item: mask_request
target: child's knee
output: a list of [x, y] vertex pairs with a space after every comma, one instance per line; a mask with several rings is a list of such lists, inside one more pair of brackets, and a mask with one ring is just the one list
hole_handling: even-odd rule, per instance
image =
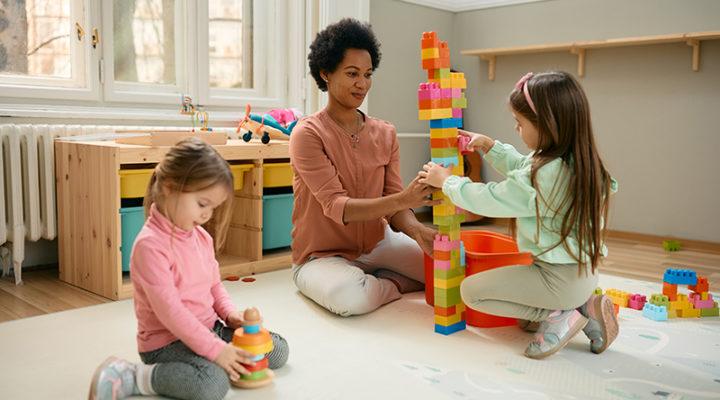
[[189, 398], [197, 400], [219, 400], [224, 398], [230, 388], [230, 383], [229, 378], [225, 370], [216, 365], [213, 365], [205, 369], [205, 370], [200, 384], [194, 386], [192, 395], [190, 394]]
[[373, 301], [368, 293], [361, 284], [347, 284], [338, 286], [328, 293], [326, 301], [328, 310], [344, 317], [365, 314], [377, 308], [376, 301]]
[[273, 342], [273, 350], [267, 356], [270, 369], [278, 369], [286, 364], [289, 356], [289, 347], [287, 341], [283, 337], [276, 333], [270, 332]]

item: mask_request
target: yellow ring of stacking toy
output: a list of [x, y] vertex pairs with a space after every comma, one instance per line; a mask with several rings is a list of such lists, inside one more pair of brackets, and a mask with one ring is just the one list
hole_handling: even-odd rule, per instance
[[249, 334], [245, 333], [241, 327], [235, 330], [232, 342], [235, 346], [243, 349], [255, 355], [266, 354], [273, 350], [273, 344], [271, 336], [266, 329], [262, 329], [257, 333]]

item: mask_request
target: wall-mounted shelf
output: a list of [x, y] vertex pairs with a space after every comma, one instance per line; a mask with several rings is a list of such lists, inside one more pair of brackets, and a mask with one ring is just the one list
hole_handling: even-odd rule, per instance
[[604, 40], [585, 41], [515, 47], [463, 50], [460, 54], [480, 57], [480, 59], [488, 61], [488, 79], [492, 81], [495, 77], [496, 60], [497, 56], [537, 53], [558, 52], [563, 52], [567, 51], [578, 56], [578, 75], [582, 77], [585, 73], [585, 55], [587, 50], [603, 48], [674, 43], [686, 43], [692, 47], [692, 71], [698, 71], [700, 62], [700, 42], [704, 40], [715, 40], [720, 39], [720, 31], [703, 32], [687, 33], [610, 39]]

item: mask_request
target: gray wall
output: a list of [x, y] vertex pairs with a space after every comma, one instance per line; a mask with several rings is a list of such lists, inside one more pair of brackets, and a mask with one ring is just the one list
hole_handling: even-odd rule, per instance
[[[614, 198], [611, 221], [611, 229], [710, 241], [720, 242], [720, 158], [716, 155], [720, 145], [720, 131], [716, 116], [720, 110], [720, 40], [701, 43], [701, 71], [691, 71], [691, 48], [684, 44], [676, 44], [618, 48], [587, 51], [586, 76], [580, 79], [590, 100], [596, 137], [607, 167], [620, 184], [620, 190]], [[506, 97], [517, 79], [526, 72], [560, 69], [576, 73], [576, 56], [560, 53], [498, 57], [495, 81], [487, 81], [487, 64], [476, 57], [460, 56], [459, 50], [700, 31], [720, 30], [720, 1], [638, 0], [630, 2], [616, 0], [554, 0], [453, 14], [453, 32], [450, 42], [453, 66], [467, 74], [469, 110], [464, 114], [467, 129], [483, 132], [526, 150], [513, 130], [513, 122], [506, 105]], [[380, 86], [370, 96], [370, 113], [386, 106], [386, 99], [401, 88]], [[372, 17], [391, 5], [376, 1], [371, 4], [371, 21], [377, 31], [402, 30]], [[391, 118], [401, 132], [405, 129], [415, 129], [413, 113], [403, 111]], [[391, 1], [413, 20], [413, 13], [425, 14], [428, 10]], [[388, 69], [394, 74], [415, 67], [414, 63], [399, 61]], [[387, 42], [399, 36], [388, 34], [382, 46], [398, 46]], [[498, 179], [497, 175], [485, 168], [486, 179]], [[403, 153], [420, 152], [407, 146]]]
[[[449, 40], [453, 31], [452, 24], [454, 17], [453, 13], [423, 7], [397, 1], [379, 0], [372, 0], [370, 6], [370, 21], [381, 44], [382, 59], [379, 68], [373, 76], [373, 86], [368, 99], [368, 110], [371, 116], [392, 122], [400, 133], [429, 133], [427, 121], [418, 121], [417, 98], [417, 88], [419, 83], [427, 80], [427, 74], [421, 69], [420, 48], [420, 39], [423, 31], [436, 31], [442, 40]], [[412, 180], [421, 166], [430, 159], [429, 138], [405, 137], [399, 137], [401, 156], [401, 174], [406, 183]]]

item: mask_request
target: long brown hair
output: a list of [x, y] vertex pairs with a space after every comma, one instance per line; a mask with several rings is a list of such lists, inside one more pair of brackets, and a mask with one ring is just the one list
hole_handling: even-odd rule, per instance
[[[554, 217], [563, 212], [560, 234], [561, 239], [553, 248], [561, 244], [578, 263], [581, 271], [589, 264], [593, 273], [601, 259], [608, 214], [611, 178], [604, 166], [595, 144], [588, 101], [582, 87], [572, 75], [561, 71], [552, 71], [535, 75], [527, 81], [527, 89], [537, 111], [533, 112], [525, 97], [522, 88], [513, 90], [508, 101], [512, 109], [526, 118], [537, 128], [539, 136], [537, 148], [534, 153], [531, 174], [531, 184], [537, 190], [537, 172], [541, 167], [555, 159], [561, 158], [569, 173], [564, 197], [558, 201], [544, 202], [556, 204]], [[567, 241], [571, 235], [577, 241], [579, 254], [574, 254]], [[538, 200], [536, 196], [536, 215], [538, 222], [538, 232], [541, 221]], [[542, 196], [538, 190], [538, 197]]]
[[229, 194], [227, 200], [220, 205], [214, 210], [212, 218], [205, 224], [205, 228], [213, 237], [216, 252], [223, 248], [231, 215], [233, 184], [233, 175], [228, 164], [213, 147], [196, 138], [188, 138], [178, 143], [168, 151], [164, 158], [156, 167], [151, 177], [144, 200], [145, 214], [149, 215], [150, 206], [157, 202], [164, 204], [163, 186], [175, 193], [186, 193], [199, 191], [220, 184], [227, 188]]

